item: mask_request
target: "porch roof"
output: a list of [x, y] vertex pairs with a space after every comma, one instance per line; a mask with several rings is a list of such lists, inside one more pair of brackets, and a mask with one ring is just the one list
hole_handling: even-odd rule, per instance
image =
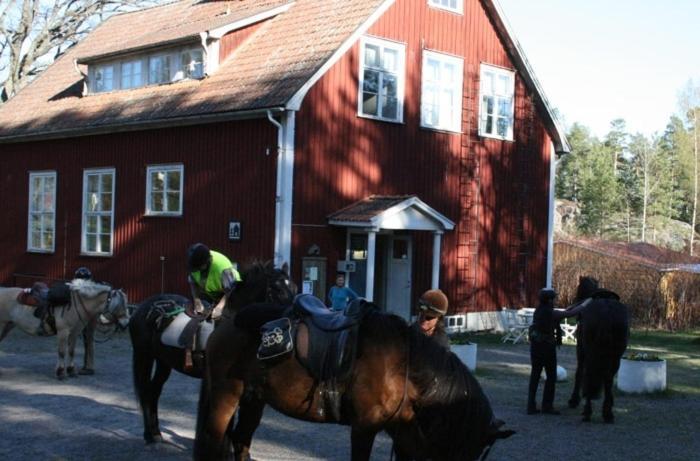
[[347, 227], [358, 227], [376, 229], [439, 231], [454, 230], [455, 223], [431, 207], [414, 195], [391, 196], [373, 195], [354, 203], [328, 216], [328, 222], [332, 225]]

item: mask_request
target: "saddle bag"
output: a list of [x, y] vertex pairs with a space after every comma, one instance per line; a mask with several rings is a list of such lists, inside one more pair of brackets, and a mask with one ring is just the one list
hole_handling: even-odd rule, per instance
[[260, 360], [267, 360], [282, 356], [292, 352], [294, 347], [292, 332], [292, 325], [289, 318], [284, 317], [265, 323], [261, 328], [261, 342], [257, 352], [257, 358]]

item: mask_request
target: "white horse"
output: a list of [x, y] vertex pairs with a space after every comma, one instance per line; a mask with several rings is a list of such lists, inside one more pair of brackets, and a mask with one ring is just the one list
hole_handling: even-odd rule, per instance
[[[74, 361], [75, 340], [82, 331], [100, 317], [104, 321], [110, 321], [125, 327], [129, 320], [126, 296], [122, 290], [112, 290], [111, 286], [88, 280], [76, 279], [69, 283], [71, 303], [52, 308], [55, 321], [55, 331], [58, 341], [58, 360], [55, 372], [58, 379], [63, 379], [66, 373], [70, 376], [77, 376]], [[17, 297], [24, 290], [21, 288], [0, 288], [0, 342], [16, 326], [30, 335], [37, 335], [40, 330], [41, 320], [33, 315], [36, 307], [19, 303]], [[92, 363], [92, 352], [95, 345], [86, 343], [86, 356]], [[68, 349], [68, 365], [66, 368], [66, 345]]]

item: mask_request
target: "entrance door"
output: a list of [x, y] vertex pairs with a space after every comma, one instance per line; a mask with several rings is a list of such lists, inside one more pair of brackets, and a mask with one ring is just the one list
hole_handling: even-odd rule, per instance
[[386, 285], [386, 310], [400, 316], [410, 321], [411, 303], [411, 292], [412, 282], [411, 278], [412, 270], [411, 256], [412, 252], [412, 242], [410, 236], [391, 236], [387, 250]]

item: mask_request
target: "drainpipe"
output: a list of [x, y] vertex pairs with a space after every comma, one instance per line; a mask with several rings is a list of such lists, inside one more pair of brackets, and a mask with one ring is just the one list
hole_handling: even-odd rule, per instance
[[268, 120], [278, 128], [278, 146], [275, 217], [274, 265], [280, 268], [286, 261], [291, 266], [292, 201], [293, 187], [294, 153], [295, 119], [295, 111], [287, 111], [282, 114], [282, 124], [272, 116], [272, 112], [268, 109], [267, 114]]
[[549, 195], [548, 226], [547, 255], [546, 278], [546, 288], [552, 288], [553, 268], [553, 256], [554, 234], [554, 220], [555, 198], [555, 189], [556, 167], [558, 163], [554, 146], [555, 145], [551, 144], [550, 170]]
[[283, 156], [283, 142], [284, 138], [283, 127], [272, 115], [272, 112], [268, 109], [267, 114], [268, 120], [277, 127], [278, 131], [277, 154], [276, 192], [275, 201], [275, 221], [274, 244], [274, 252], [273, 259], [275, 267], [281, 267], [282, 263], [281, 242], [281, 238], [282, 228], [281, 224], [282, 194], [282, 180], [283, 164], [282, 160]]
[[441, 245], [441, 238], [444, 232], [440, 231], [435, 231], [433, 234], [433, 245], [432, 266], [431, 289], [435, 289], [439, 288], [440, 267]]

